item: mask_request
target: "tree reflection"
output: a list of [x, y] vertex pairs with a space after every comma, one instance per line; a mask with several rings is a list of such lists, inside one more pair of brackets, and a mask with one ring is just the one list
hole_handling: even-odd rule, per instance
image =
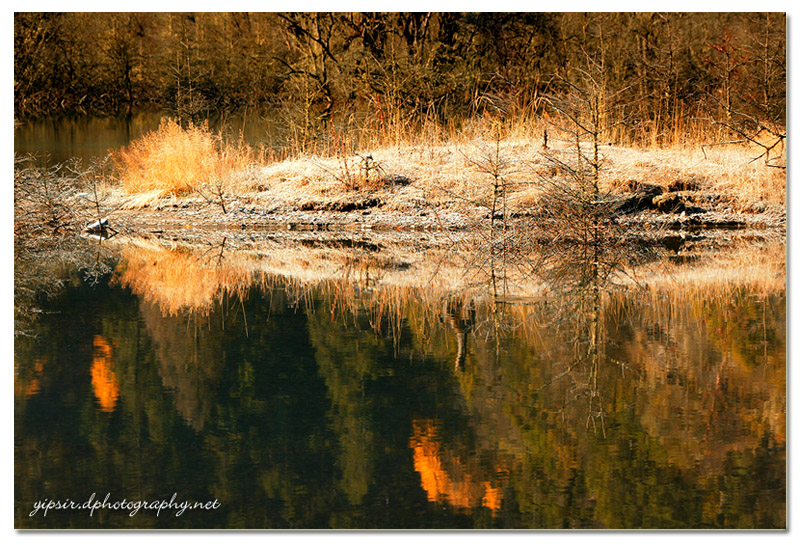
[[92, 386], [94, 391], [95, 396], [103, 412], [113, 412], [119, 395], [119, 383], [113, 370], [113, 364], [112, 347], [102, 335], [95, 335], [93, 345], [93, 360], [91, 371]]
[[[32, 330], [46, 343], [23, 337], [15, 348], [18, 497], [24, 499], [87, 485], [145, 497], [175, 487], [219, 498], [229, 509], [213, 520], [187, 519], [181, 524], [238, 527], [449, 527], [624, 528], [779, 527], [785, 524], [785, 253], [782, 245], [742, 246], [708, 254], [687, 244], [692, 260], [655, 260], [614, 247], [528, 248], [529, 270], [508, 266], [495, 294], [477, 270], [456, 268], [465, 256], [450, 256], [436, 265], [448, 281], [432, 284], [421, 259], [365, 255], [348, 248], [305, 245], [293, 259], [277, 248], [266, 257], [230, 252], [226, 244], [197, 248], [129, 247], [116, 269], [120, 280], [109, 286], [78, 275], [50, 302]], [[44, 478], [67, 460], [89, 460], [52, 482]], [[186, 278], [208, 280], [211, 289], [181, 287]], [[108, 525], [167, 523], [140, 519], [103, 522]]]
[[449, 324], [456, 335], [457, 345], [457, 352], [455, 358], [454, 369], [459, 370], [463, 369], [466, 361], [467, 353], [467, 335], [473, 328], [475, 324], [475, 311], [474, 307], [469, 305], [465, 308], [463, 301], [455, 300], [450, 300], [445, 303], [445, 313]]
[[462, 453], [445, 451], [439, 439], [438, 426], [434, 421], [424, 419], [412, 421], [412, 435], [410, 439], [410, 446], [413, 450], [414, 470], [420, 475], [421, 485], [425, 491], [429, 502], [446, 502], [456, 507], [468, 510], [481, 506], [485, 507], [496, 513], [500, 508], [504, 492], [497, 482], [497, 473], [502, 474], [502, 470], [494, 471], [495, 475], [487, 475], [489, 480], [482, 480], [481, 475], [488, 473], [481, 468], [477, 459], [463, 460]]

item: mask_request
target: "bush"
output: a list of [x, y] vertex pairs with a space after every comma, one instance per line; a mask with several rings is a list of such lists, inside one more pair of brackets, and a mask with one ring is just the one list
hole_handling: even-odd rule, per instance
[[210, 131], [207, 122], [200, 126], [190, 125], [185, 129], [172, 119], [164, 119], [157, 130], [146, 134], [118, 153], [115, 158], [123, 188], [129, 193], [157, 192], [161, 195], [179, 195], [189, 193], [210, 185], [219, 185], [236, 172], [244, 170], [252, 161], [252, 150], [244, 144], [232, 146]]

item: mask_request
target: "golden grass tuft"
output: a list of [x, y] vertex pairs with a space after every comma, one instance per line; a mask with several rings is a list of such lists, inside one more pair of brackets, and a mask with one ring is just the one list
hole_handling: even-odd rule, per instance
[[253, 153], [250, 147], [242, 143], [234, 145], [225, 142], [222, 137], [211, 132], [207, 123], [200, 126], [190, 125], [185, 129], [172, 119], [164, 119], [158, 129], [144, 135], [116, 154], [116, 164], [121, 173], [120, 178], [124, 190], [129, 193], [157, 195], [181, 195], [189, 193], [204, 185], [229, 180], [253, 163]]

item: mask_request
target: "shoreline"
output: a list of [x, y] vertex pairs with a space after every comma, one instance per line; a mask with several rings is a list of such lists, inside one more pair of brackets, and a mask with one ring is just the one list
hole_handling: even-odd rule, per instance
[[[373, 149], [355, 155], [338, 157], [300, 157], [230, 172], [228, 179], [213, 183], [181, 181], [183, 190], [172, 190], [154, 183], [135, 191], [119, 186], [105, 187], [104, 207], [111, 222], [127, 223], [136, 228], [156, 224], [212, 228], [216, 226], [297, 230], [360, 229], [389, 230], [466, 230], [484, 228], [493, 209], [495, 219], [502, 219], [501, 210], [506, 210], [509, 219], [530, 221], [526, 228], [535, 228], [537, 219], [585, 205], [580, 202], [593, 196], [574, 194], [577, 181], [568, 169], [557, 166], [570, 163], [575, 152], [564, 142], [554, 142], [546, 149], [532, 136], [499, 140], [494, 150], [479, 138], [428, 146], [407, 145]], [[699, 228], [786, 227], [785, 172], [752, 162], [752, 149], [739, 147], [705, 153], [697, 149], [639, 149], [605, 145], [600, 148], [602, 166], [597, 190], [603, 203], [603, 215], [632, 228]], [[381, 170], [376, 173], [364, 172], [364, 155]]]
[[[426, 210], [413, 214], [392, 210], [383, 210], [379, 207], [369, 210], [346, 212], [290, 210], [284, 211], [264, 211], [252, 206], [234, 204], [224, 215], [218, 206], [204, 203], [199, 205], [185, 202], [134, 210], [119, 209], [109, 213], [112, 228], [130, 233], [154, 233], [172, 231], [215, 231], [222, 230], [255, 231], [442, 231], [472, 232], [480, 230], [483, 224], [488, 224], [488, 216], [447, 210]], [[671, 231], [729, 229], [755, 229], [786, 230], [786, 211], [754, 213], [731, 211], [708, 211], [686, 214], [641, 211], [637, 213], [616, 217], [617, 223], [633, 230], [653, 228]], [[527, 226], [536, 226], [536, 221], [519, 214], [510, 214], [510, 222], [528, 220]]]

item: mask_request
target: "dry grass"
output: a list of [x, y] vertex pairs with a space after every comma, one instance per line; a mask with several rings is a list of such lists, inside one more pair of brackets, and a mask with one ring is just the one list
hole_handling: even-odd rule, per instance
[[[361, 155], [370, 154], [385, 173], [405, 177], [411, 181], [410, 185], [362, 188], [358, 191], [343, 191], [342, 178], [346, 176], [344, 161], [350, 161], [350, 171], [356, 169], [358, 155], [343, 159], [332, 157], [289, 159], [263, 167], [258, 175], [261, 187], [269, 191], [269, 203], [293, 206], [309, 201], [336, 201], [362, 193], [380, 196], [390, 209], [404, 211], [426, 206], [462, 211], [484, 203], [491, 191], [491, 179], [473, 163], [491, 153], [492, 141], [467, 139], [446, 144], [394, 146], [361, 151]], [[762, 161], [753, 161], [753, 150], [743, 146], [715, 147], [704, 152], [702, 148], [638, 149], [605, 145], [601, 147], [601, 185], [614, 193], [627, 190], [632, 180], [659, 185], [666, 191], [693, 190], [702, 194], [718, 196], [732, 208], [747, 211], [757, 203], [776, 208], [784, 208], [786, 201], [786, 171], [769, 167]], [[524, 208], [538, 203], [537, 181], [557, 177], [557, 172], [543, 155], [540, 140], [529, 137], [520, 137], [501, 141], [500, 156], [508, 162], [504, 176], [509, 190], [509, 204]], [[554, 141], [547, 152], [568, 160], [573, 149], [567, 142]]]
[[[263, 167], [259, 173], [260, 185], [272, 205], [296, 206], [306, 202], [334, 202], [369, 195], [379, 197], [389, 210], [408, 211], [431, 206], [459, 211], [472, 209], [486, 197], [491, 186], [490, 179], [471, 162], [487, 154], [493, 143], [479, 139], [471, 140], [463, 138], [447, 143], [410, 144], [359, 150], [350, 156], [292, 158]], [[524, 183], [526, 165], [537, 159], [539, 147], [535, 141], [503, 140], [500, 153], [511, 160], [508, 175], [509, 183], [520, 182], [518, 188], [521, 193], [527, 193], [529, 189]], [[345, 190], [343, 180], [348, 178], [348, 173], [359, 173], [360, 157], [371, 156], [379, 167], [384, 184], [355, 184], [351, 190]], [[394, 179], [402, 179], [408, 183], [396, 184]]]
[[[356, 189], [379, 195], [389, 208], [401, 211], [418, 209], [421, 204], [458, 211], [479, 208], [490, 192], [491, 179], [475, 165], [495, 153], [499, 140], [499, 156], [505, 163], [503, 176], [509, 190], [509, 205], [523, 208], [533, 206], [540, 200], [535, 182], [558, 177], [558, 171], [544, 155], [551, 155], [565, 161], [574, 161], [574, 143], [571, 136], [558, 130], [559, 122], [552, 118], [546, 123], [527, 112], [520, 112], [501, 120], [487, 115], [474, 118], [457, 128], [425, 123], [400, 137], [397, 131], [382, 126], [371, 136], [358, 132], [351, 137], [338, 135], [329, 148], [318, 150], [321, 155], [313, 157], [299, 155], [264, 167], [260, 174], [262, 187], [270, 189], [270, 198], [291, 206], [311, 200], [334, 200], [347, 197], [342, 179], [351, 178], [360, 158], [370, 154], [384, 173], [407, 177], [412, 183], [406, 187], [363, 187], [353, 184]], [[631, 180], [659, 185], [666, 191], [683, 191], [690, 189], [703, 194], [718, 196], [725, 206], [746, 212], [756, 205], [780, 209], [786, 204], [786, 171], [769, 165], [759, 157], [764, 149], [752, 144], [708, 145], [726, 141], [729, 136], [720, 129], [695, 121], [673, 127], [668, 138], [653, 138], [649, 146], [619, 146], [615, 142], [627, 142], [631, 139], [623, 133], [602, 135], [614, 144], [601, 145], [601, 182], [605, 189], [615, 192], [626, 191]], [[548, 149], [543, 148], [545, 129], [548, 134]], [[586, 142], [583, 151], [588, 158], [592, 154]]]
[[[275, 210], [291, 210], [311, 203], [317, 208], [374, 196], [381, 200], [386, 210], [409, 212], [428, 207], [457, 212], [486, 213], [493, 180], [478, 165], [496, 154], [502, 161], [509, 206], [526, 209], [539, 203], [538, 181], [555, 179], [560, 175], [548, 155], [564, 161], [574, 161], [574, 143], [551, 124], [534, 121], [527, 113], [501, 121], [488, 116], [478, 117], [457, 128], [427, 123], [408, 129], [402, 136], [390, 127], [378, 127], [367, 133], [355, 129], [340, 133], [332, 131], [327, 144], [316, 147], [317, 155], [294, 154], [266, 165], [243, 143], [228, 144], [206, 126], [182, 128], [170, 119], [163, 122], [157, 131], [147, 134], [117, 155], [123, 189], [130, 195], [127, 206], [149, 206], [165, 196], [182, 197], [193, 192], [207, 193], [208, 186], [222, 187], [223, 192]], [[613, 144], [601, 145], [601, 185], [614, 193], [629, 190], [632, 182], [658, 184], [666, 191], [689, 190], [712, 197], [723, 206], [740, 211], [772, 209], [779, 212], [786, 204], [786, 170], [768, 166], [753, 145], [739, 144], [703, 147], [717, 137], [696, 128], [694, 145], [676, 135], [658, 147], [623, 147]], [[543, 148], [543, 132], [548, 129], [548, 149]], [[585, 155], [592, 155], [586, 143]]]
[[750, 146], [740, 145], [721, 146], [703, 149], [701, 145], [693, 147], [674, 147], [666, 149], [642, 149], [607, 147], [603, 148], [604, 164], [603, 182], [612, 190], [624, 187], [632, 180], [660, 185], [665, 191], [680, 190], [688, 186], [699, 191], [723, 196], [735, 208], [746, 209], [758, 202], [777, 207], [783, 207], [786, 203], [786, 170], [767, 166], [763, 160], [754, 160], [761, 153]]
[[172, 119], [164, 119], [156, 131], [148, 133], [117, 153], [116, 160], [123, 189], [130, 194], [149, 194], [151, 200], [154, 196], [173, 195], [182, 195], [193, 192], [203, 185], [234, 180], [253, 163], [253, 151], [242, 143], [232, 145], [210, 131], [207, 124], [183, 128]]

